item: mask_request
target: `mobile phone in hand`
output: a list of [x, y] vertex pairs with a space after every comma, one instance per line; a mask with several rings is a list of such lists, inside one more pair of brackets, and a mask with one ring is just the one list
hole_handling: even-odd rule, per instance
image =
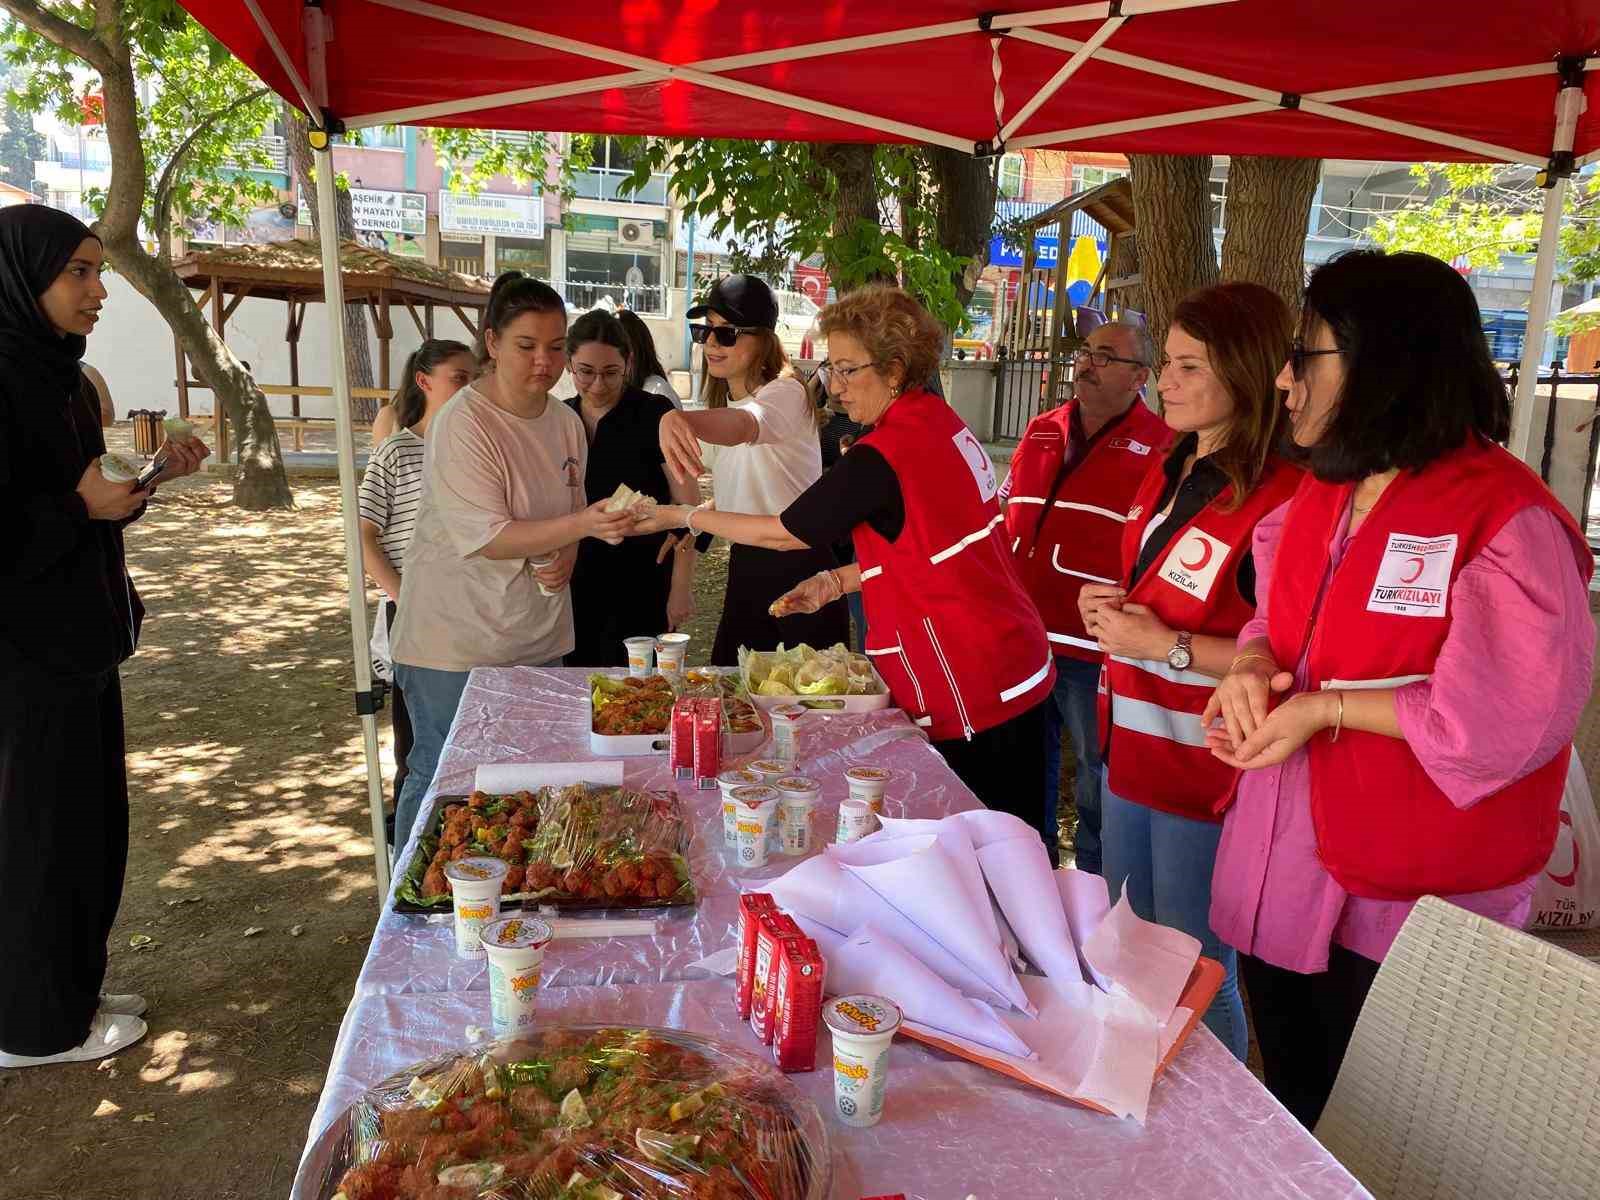
[[168, 464], [168, 458], [160, 455], [144, 468], [135, 481], [135, 490], [142, 491], [148, 489], [164, 471]]

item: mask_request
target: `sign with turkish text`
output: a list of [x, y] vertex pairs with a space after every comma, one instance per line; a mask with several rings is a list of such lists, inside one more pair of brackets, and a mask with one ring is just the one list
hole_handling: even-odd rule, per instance
[[438, 194], [441, 232], [485, 234], [540, 239], [545, 236], [544, 208], [542, 195], [480, 193], [476, 194], [442, 191]]
[[[420, 237], [426, 234], [427, 207], [425, 194], [394, 190], [353, 187], [349, 189], [354, 227], [357, 231], [406, 234]], [[298, 195], [297, 224], [311, 226], [310, 213], [303, 188]]]

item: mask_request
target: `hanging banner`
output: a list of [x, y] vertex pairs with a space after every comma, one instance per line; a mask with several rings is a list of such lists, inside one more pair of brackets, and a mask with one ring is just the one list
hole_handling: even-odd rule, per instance
[[[349, 189], [354, 227], [357, 231], [379, 233], [404, 234], [419, 237], [426, 236], [426, 194], [391, 190], [353, 187]], [[310, 213], [302, 188], [298, 195], [297, 225], [311, 226]]]
[[500, 235], [539, 239], [544, 237], [544, 208], [542, 195], [477, 193], [471, 194], [441, 190], [438, 195], [441, 232]]
[[[1022, 264], [1022, 246], [1006, 241], [996, 234], [991, 240], [988, 266], [1020, 268]], [[1046, 269], [1056, 266], [1059, 253], [1059, 241], [1057, 237], [1036, 235], [1034, 242], [1036, 267]]]

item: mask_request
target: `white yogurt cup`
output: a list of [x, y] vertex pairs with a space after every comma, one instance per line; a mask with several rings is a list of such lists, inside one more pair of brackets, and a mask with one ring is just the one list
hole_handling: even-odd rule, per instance
[[737, 804], [732, 794], [738, 788], [762, 784], [762, 777], [744, 768], [733, 768], [722, 773], [717, 779], [721, 794], [724, 842], [726, 847], [733, 848], [737, 847]]
[[773, 733], [773, 760], [789, 763], [792, 768], [799, 760], [799, 724], [808, 714], [808, 710], [798, 705], [788, 704], [773, 709], [769, 712]]
[[806, 776], [791, 775], [782, 777], [773, 785], [779, 793], [779, 854], [797, 856], [809, 853], [812, 847], [811, 828], [811, 816], [820, 795], [820, 783]]
[[653, 673], [656, 639], [652, 637], [634, 637], [624, 639], [630, 675], [638, 677], [648, 676]]
[[490, 921], [480, 933], [483, 950], [488, 959], [493, 1035], [502, 1038], [530, 1032], [535, 1027], [537, 999], [545, 950], [553, 936], [553, 928], [546, 922], [536, 918], [517, 916]]
[[[558, 553], [550, 553], [529, 559], [529, 564], [536, 568], [541, 568], [553, 564], [558, 558]], [[538, 582], [538, 590], [542, 596], [552, 598], [560, 594], [559, 590], [552, 589], [542, 582]]]
[[769, 851], [769, 839], [775, 823], [780, 797], [775, 789], [765, 786], [748, 786], [736, 789], [733, 794], [736, 806], [737, 825], [736, 836], [738, 864], [744, 868], [759, 868], [766, 865]]
[[885, 769], [871, 766], [857, 766], [846, 770], [845, 775], [851, 799], [865, 800], [876, 815], [881, 815], [883, 811], [883, 798], [885, 789], [892, 773]]
[[875, 831], [878, 827], [877, 818], [867, 801], [848, 797], [840, 805], [835, 837], [836, 844], [844, 844], [858, 840]]
[[452, 889], [456, 949], [459, 956], [474, 957], [482, 953], [480, 938], [482, 927], [498, 916], [501, 885], [510, 867], [505, 861], [494, 856], [465, 857], [447, 863], [443, 869]]
[[888, 1075], [890, 1045], [902, 1021], [902, 1011], [894, 1001], [877, 995], [857, 994], [832, 999], [823, 1006], [822, 1017], [831, 1034], [834, 1075], [835, 1114], [842, 1123], [855, 1127], [871, 1127], [881, 1119]]
[[683, 669], [688, 645], [692, 636], [685, 633], [663, 633], [655, 639], [655, 651], [657, 667], [663, 673], [680, 674]]
[[765, 784], [771, 785], [778, 779], [793, 772], [793, 764], [776, 759], [758, 759], [746, 764], [746, 769], [755, 772]]

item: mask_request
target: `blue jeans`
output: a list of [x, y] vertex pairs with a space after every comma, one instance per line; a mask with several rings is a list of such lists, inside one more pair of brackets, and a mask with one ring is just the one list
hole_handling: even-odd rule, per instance
[[1224, 945], [1210, 927], [1211, 884], [1222, 824], [1195, 820], [1162, 812], [1120, 797], [1102, 783], [1104, 871], [1113, 903], [1125, 892], [1136, 916], [1180, 930], [1201, 941], [1201, 954], [1221, 962], [1226, 977], [1204, 1018], [1208, 1027], [1241, 1062], [1247, 1057], [1248, 1034], [1238, 982], [1237, 954], [1232, 947]]
[[1046, 775], [1045, 784], [1049, 822], [1054, 830], [1059, 799], [1060, 743], [1063, 727], [1068, 731], [1076, 761], [1074, 796], [1078, 817], [1075, 850], [1076, 869], [1101, 873], [1101, 785], [1102, 765], [1096, 707], [1096, 687], [1101, 665], [1066, 656], [1055, 657], [1057, 675], [1052, 702], [1046, 705]]
[[407, 775], [396, 805], [395, 839], [397, 852], [402, 851], [410, 839], [424, 798], [432, 784], [440, 756], [469, 677], [469, 672], [446, 671], [412, 666], [396, 663], [395, 669], [396, 682], [404, 693], [407, 710], [412, 723], [412, 746], [406, 762]]

